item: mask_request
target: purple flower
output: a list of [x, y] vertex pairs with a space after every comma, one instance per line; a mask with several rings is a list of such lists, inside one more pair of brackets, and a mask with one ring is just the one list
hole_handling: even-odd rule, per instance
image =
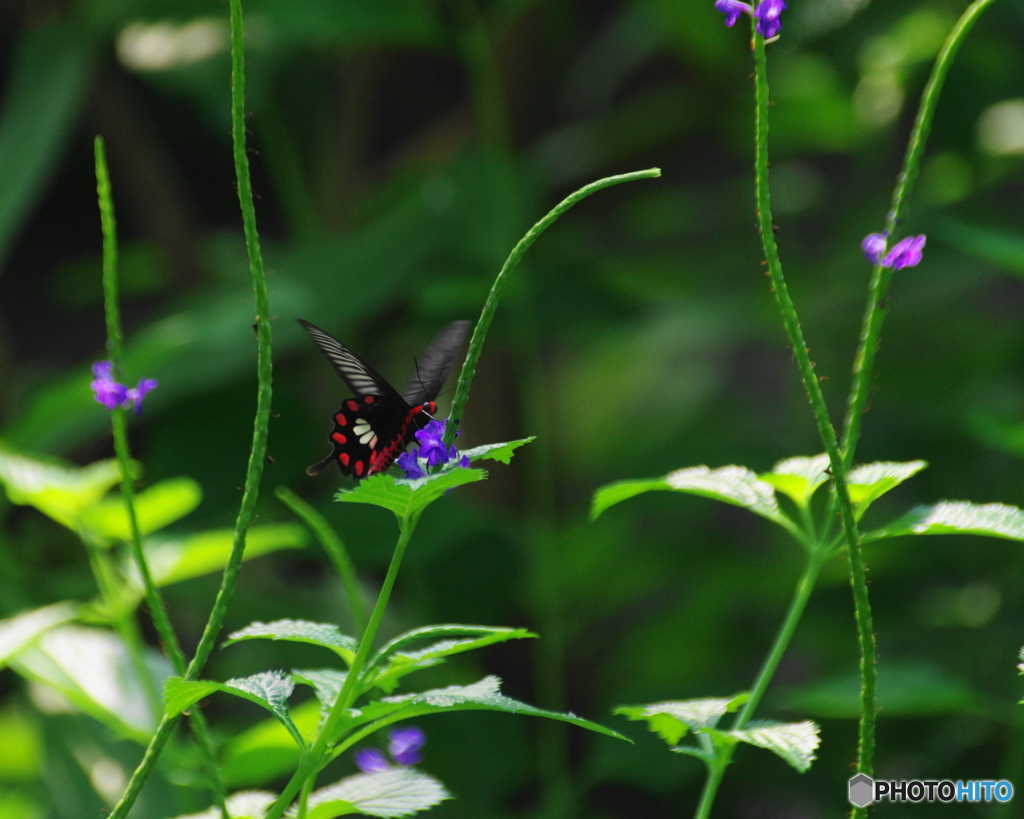
[[922, 260], [922, 250], [926, 241], [926, 236], [922, 234], [914, 237], [907, 237], [898, 242], [885, 257], [882, 264], [895, 270], [915, 266]]
[[407, 767], [419, 764], [421, 757], [420, 751], [426, 741], [425, 733], [420, 729], [415, 727], [393, 729], [389, 734], [389, 743], [388, 752], [395, 764], [391, 764], [382, 751], [376, 748], [363, 749], [357, 753], [355, 759], [357, 767], [367, 773], [375, 773], [389, 770], [396, 766]]
[[416, 727], [394, 729], [389, 735], [389, 753], [398, 765], [409, 766], [418, 764], [421, 759], [420, 750], [426, 742], [425, 732]]
[[425, 477], [433, 470], [443, 469], [455, 463], [460, 467], [465, 468], [469, 466], [469, 460], [467, 456], [460, 457], [458, 449], [453, 445], [446, 447], [443, 442], [445, 422], [433, 420], [415, 433], [418, 444], [415, 449], [400, 456], [395, 462], [405, 471], [405, 478], [411, 480]]
[[412, 452], [404, 452], [396, 459], [396, 463], [405, 473], [406, 479], [417, 479], [426, 477], [426, 474], [419, 464], [417, 456]]
[[873, 264], [880, 264], [884, 267], [896, 270], [917, 265], [922, 260], [922, 250], [927, 239], [924, 234], [912, 237], [907, 237], [898, 242], [892, 249], [887, 252], [887, 232], [869, 234], [862, 242], [861, 246], [867, 259]]
[[753, 14], [753, 9], [749, 4], [735, 0], [715, 0], [714, 8], [725, 15], [725, 25], [731, 27], [736, 23], [742, 13]]
[[369, 748], [360, 750], [356, 753], [355, 758], [356, 764], [359, 769], [366, 773], [375, 773], [390, 770], [392, 766], [388, 761], [382, 751], [376, 748]]
[[873, 233], [866, 236], [861, 245], [863, 251], [867, 260], [873, 264], [878, 264], [886, 250], [887, 244], [888, 230], [881, 233]]
[[95, 394], [95, 400], [110, 411], [120, 407], [126, 408], [132, 406], [136, 414], [141, 414], [143, 398], [148, 392], [158, 386], [158, 382], [153, 379], [141, 379], [136, 387], [130, 389], [114, 380], [113, 375], [113, 364], [109, 361], [102, 361], [93, 365], [92, 370], [95, 377], [90, 386]]
[[755, 7], [739, 0], [715, 0], [714, 8], [725, 15], [725, 24], [730, 27], [734, 25], [743, 13], [753, 16], [756, 20], [756, 31], [766, 39], [776, 38], [781, 29], [780, 14], [786, 7], [786, 0], [759, 0]]
[[785, 0], [761, 0], [755, 12], [757, 20], [756, 31], [766, 39], [770, 39], [777, 36], [781, 29], [780, 14], [786, 7]]

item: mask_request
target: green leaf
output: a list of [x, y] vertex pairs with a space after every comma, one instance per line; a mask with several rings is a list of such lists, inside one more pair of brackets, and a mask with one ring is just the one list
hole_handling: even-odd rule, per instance
[[[226, 799], [228, 811], [232, 819], [263, 819], [270, 807], [278, 796], [270, 791], [242, 791], [234, 794]], [[222, 814], [218, 806], [213, 806], [203, 811], [186, 815], [180, 815], [175, 819], [222, 819]]]
[[355, 489], [338, 491], [336, 501], [368, 504], [387, 509], [400, 518], [407, 518], [418, 513], [452, 489], [465, 484], [482, 480], [487, 476], [485, 470], [456, 468], [451, 471], [413, 481], [398, 480], [390, 474], [378, 473], [360, 482]]
[[87, 509], [100, 502], [103, 497], [119, 480], [118, 463], [114, 460], [101, 461], [81, 468], [68, 466], [55, 461], [42, 461], [26, 456], [0, 450], [0, 481], [4, 486], [11, 502], [21, 505], [30, 505], [68, 528], [75, 530]]
[[783, 723], [764, 721], [749, 723], [747, 728], [726, 732], [731, 736], [742, 742], [770, 750], [801, 773], [809, 769], [815, 757], [815, 751], [820, 743], [820, 727], [808, 719], [797, 723]]
[[[368, 685], [374, 685], [388, 691], [392, 691], [400, 678], [410, 673], [443, 663], [445, 657], [512, 639], [529, 638], [538, 636], [526, 630], [501, 627], [469, 626], [453, 624], [426, 627], [415, 629], [393, 639], [379, 650], [371, 662], [366, 677]], [[408, 650], [410, 645], [430, 639], [437, 640], [430, 645], [416, 650]], [[452, 639], [468, 635], [468, 639]]]
[[591, 513], [592, 520], [610, 506], [639, 494], [654, 490], [668, 490], [688, 493], [743, 507], [752, 512], [790, 529], [795, 525], [779, 510], [772, 486], [744, 467], [735, 465], [712, 469], [704, 465], [677, 470], [659, 479], [620, 482], [603, 487], [595, 493]]
[[916, 474], [928, 465], [923, 459], [909, 462], [879, 462], [857, 466], [851, 470], [848, 476], [849, 495], [856, 508], [856, 516], [858, 521], [871, 503], [881, 496]]
[[296, 682], [306, 684], [312, 687], [321, 705], [322, 712], [326, 714], [337, 699], [347, 676], [346, 672], [336, 669], [329, 669], [301, 670], [292, 671], [292, 677]]
[[357, 774], [314, 792], [309, 801], [308, 819], [330, 819], [334, 817], [355, 813], [378, 817], [402, 817], [426, 810], [452, 797], [439, 781], [428, 775], [410, 768], [397, 768], [381, 772]]
[[594, 520], [608, 508], [635, 496], [651, 491], [669, 489], [662, 477], [653, 479], [631, 480], [621, 481], [606, 485], [595, 491], [589, 519]]
[[614, 713], [638, 721], [646, 721], [650, 730], [662, 738], [670, 745], [676, 745], [688, 731], [697, 731], [715, 727], [722, 716], [735, 711], [748, 699], [748, 693], [742, 693], [730, 698], [703, 698], [681, 701], [668, 701], [640, 706], [625, 706], [614, 709]]
[[220, 684], [206, 681], [189, 681], [179, 677], [171, 677], [165, 683], [163, 695], [166, 714], [177, 714], [186, 711], [196, 703], [220, 689]]
[[768, 483], [791, 498], [798, 506], [806, 507], [815, 491], [829, 479], [829, 457], [825, 453], [814, 456], [800, 456], [788, 458], [778, 462], [773, 468], [771, 472], [760, 475], [760, 479]]
[[509, 464], [515, 450], [522, 446], [535, 440], [536, 436], [526, 438], [504, 443], [495, 443], [478, 446], [466, 450], [462, 450], [460, 454], [469, 457], [471, 462], [481, 458], [486, 458], [505, 464]]
[[[144, 547], [153, 580], [158, 585], [167, 585], [220, 570], [225, 566], [231, 550], [234, 535], [232, 530], [224, 529], [203, 532], [180, 538], [150, 538]], [[247, 560], [282, 549], [303, 547], [308, 540], [308, 532], [300, 524], [272, 524], [251, 527], [247, 535], [244, 559]], [[136, 569], [130, 563], [124, 571], [141, 588]]]
[[350, 665], [358, 648], [358, 641], [353, 637], [341, 633], [339, 627], [333, 624], [298, 620], [283, 619], [267, 623], [258, 621], [230, 634], [222, 646], [227, 647], [243, 640], [260, 639], [281, 640], [305, 643], [328, 648]]
[[[114, 729], [119, 734], [145, 745], [155, 729], [158, 716], [130, 653], [119, 638], [110, 631], [78, 625], [65, 625], [48, 630], [32, 644], [24, 648], [9, 660], [10, 667], [22, 675], [46, 687], [86, 714]], [[147, 648], [143, 653], [143, 660], [157, 689], [170, 674], [169, 662], [157, 652]]]
[[[197, 482], [187, 476], [163, 481], [137, 494], [134, 501], [135, 511], [140, 533], [144, 536], [159, 530], [184, 517], [198, 506], [202, 498], [202, 490]], [[131, 534], [127, 515], [122, 497], [117, 495], [108, 497], [87, 509], [83, 518], [88, 526], [107, 538], [128, 540]]]
[[210, 681], [188, 681], [178, 678], [169, 679], [163, 692], [167, 713], [178, 713], [190, 707], [199, 700], [217, 691], [246, 699], [271, 712], [288, 731], [300, 747], [304, 747], [304, 740], [288, 712], [287, 701], [294, 689], [294, 682], [289, 675], [276, 671], [265, 671], [242, 678], [234, 678], [222, 683]]
[[5, 666], [10, 658], [34, 642], [49, 630], [78, 618], [78, 607], [74, 604], [67, 601], [20, 613], [13, 617], [0, 621], [0, 667]]
[[1024, 513], [1018, 507], [995, 503], [987, 504], [976, 504], [964, 501], [943, 501], [936, 504], [917, 507], [906, 515], [889, 525], [865, 534], [863, 538], [864, 542], [906, 535], [965, 534], [972, 534], [1024, 541]]
[[549, 718], [571, 724], [620, 739], [627, 739], [617, 732], [599, 724], [576, 716], [570, 713], [561, 713], [538, 708], [502, 695], [499, 689], [501, 680], [494, 676], [488, 676], [475, 683], [464, 686], [455, 686], [399, 696], [386, 697], [362, 707], [358, 720], [359, 724], [380, 720], [387, 724], [428, 714], [468, 710], [487, 710]]

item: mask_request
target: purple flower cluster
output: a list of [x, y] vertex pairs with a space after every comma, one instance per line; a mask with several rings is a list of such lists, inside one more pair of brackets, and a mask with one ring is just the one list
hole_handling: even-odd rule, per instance
[[866, 258], [873, 264], [880, 264], [884, 267], [896, 270], [917, 265], [922, 260], [922, 250], [927, 239], [924, 234], [904, 238], [895, 245], [887, 252], [888, 231], [884, 232], [869, 234], [862, 242], [861, 246]]
[[390, 763], [382, 750], [375, 748], [367, 748], [356, 753], [355, 758], [356, 764], [364, 773], [375, 773], [390, 770], [396, 766], [407, 767], [418, 764], [421, 759], [420, 750], [426, 742], [425, 734], [421, 729], [413, 727], [395, 729], [389, 733], [388, 753], [395, 764]]
[[787, 5], [785, 0], [755, 0], [755, 5], [737, 0], [717, 0], [714, 4], [715, 9], [725, 15], [725, 24], [730, 27], [734, 25], [744, 12], [756, 19], [756, 31], [766, 39], [776, 38], [781, 29], [780, 15]]
[[419, 443], [416, 448], [399, 456], [395, 462], [404, 470], [406, 479], [425, 478], [431, 470], [454, 463], [463, 468], [470, 466], [469, 458], [464, 455], [460, 457], [458, 451], [454, 445], [445, 448], [443, 441], [445, 422], [432, 420], [423, 429], [416, 431], [415, 436]]
[[110, 411], [120, 407], [126, 408], [133, 407], [136, 414], [140, 414], [142, 410], [142, 402], [145, 395], [159, 385], [155, 379], [141, 379], [136, 387], [130, 388], [114, 380], [112, 372], [113, 364], [109, 361], [102, 361], [93, 365], [92, 370], [95, 378], [90, 385], [95, 394], [95, 400]]

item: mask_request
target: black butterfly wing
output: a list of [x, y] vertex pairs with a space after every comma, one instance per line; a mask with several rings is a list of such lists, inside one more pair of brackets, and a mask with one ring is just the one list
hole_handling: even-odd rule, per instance
[[416, 406], [435, 399], [446, 381], [464, 341], [470, 325], [470, 321], [456, 321], [446, 326], [431, 343], [425, 352], [416, 362], [416, 368], [402, 398], [411, 406]]
[[375, 395], [389, 400], [402, 398], [393, 387], [365, 361], [327, 332], [304, 320], [298, 319], [321, 353], [345, 382], [355, 396]]

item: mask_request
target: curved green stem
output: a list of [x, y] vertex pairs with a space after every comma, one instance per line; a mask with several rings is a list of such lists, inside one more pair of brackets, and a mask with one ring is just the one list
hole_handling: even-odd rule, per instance
[[[958, 49], [980, 15], [995, 0], [974, 0], [959, 19], [943, 44], [926, 85], [908, 144], [901, 172], [898, 176], [885, 226], [888, 236], [892, 236], [898, 224], [904, 205], [918, 173], [925, 146], [944, 81]], [[852, 465], [869, 393], [885, 310], [885, 306], [893, 271], [877, 264], [872, 271], [867, 304], [863, 318], [859, 342], [853, 365], [853, 380], [844, 423], [842, 443], [844, 462], [848, 468]]]
[[589, 184], [569, 195], [531, 228], [515, 246], [502, 267], [491, 288], [471, 338], [466, 359], [461, 371], [445, 435], [445, 445], [452, 444], [468, 400], [468, 395], [487, 333], [496, 312], [498, 303], [510, 277], [525, 253], [538, 237], [566, 211], [578, 202], [601, 189], [629, 181], [660, 176], [660, 169], [654, 168], [645, 170], [608, 177]]

